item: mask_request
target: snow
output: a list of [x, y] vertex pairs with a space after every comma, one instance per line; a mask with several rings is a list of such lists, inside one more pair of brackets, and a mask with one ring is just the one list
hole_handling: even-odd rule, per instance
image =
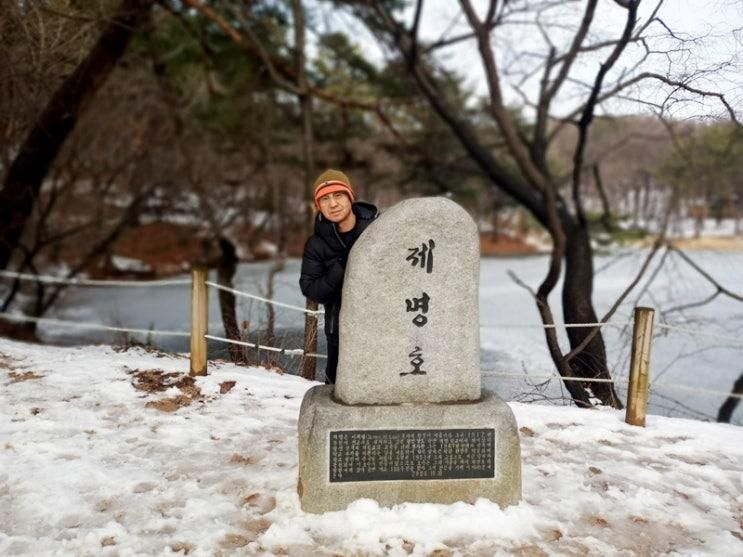
[[139, 349], [117, 351], [109, 347], [51, 347], [0, 340], [0, 554], [5, 555], [438, 555], [743, 555], [743, 427], [650, 415], [646, 429], [625, 425], [622, 411], [590, 410], [511, 402], [522, 435], [523, 502], [505, 510], [482, 498], [473, 505], [404, 504], [384, 509], [371, 500], [358, 500], [344, 511], [315, 515], [301, 512], [296, 492], [297, 458], [296, 420], [303, 393], [314, 383], [258, 368], [242, 368], [221, 362], [211, 362], [210, 374], [189, 384], [186, 357]]
[[152, 272], [152, 267], [142, 260], [121, 256], [115, 255], [110, 258], [114, 269], [124, 272]]

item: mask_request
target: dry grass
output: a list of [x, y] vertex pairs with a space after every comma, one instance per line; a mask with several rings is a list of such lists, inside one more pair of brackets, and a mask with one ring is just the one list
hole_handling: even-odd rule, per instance
[[168, 373], [161, 370], [131, 370], [127, 372], [133, 376], [132, 384], [135, 389], [149, 393], [162, 392], [175, 387], [183, 393], [174, 397], [147, 402], [144, 407], [153, 408], [165, 412], [174, 412], [183, 407], [188, 406], [195, 400], [202, 398], [202, 394], [193, 377], [179, 373], [172, 372]]
[[26, 381], [39, 379], [45, 377], [42, 375], [38, 375], [32, 371], [22, 372], [14, 372], [12, 371], [8, 374], [11, 380], [10, 383], [17, 383]]
[[220, 383], [220, 394], [225, 394], [228, 392], [235, 386], [236, 382], [234, 381], [227, 381]]
[[165, 412], [173, 412], [182, 407], [189, 406], [193, 401], [190, 397], [183, 395], [179, 395], [171, 398], [166, 398], [155, 401], [146, 402], [145, 407], [152, 408]]
[[242, 455], [238, 453], [234, 453], [230, 458], [229, 462], [233, 464], [250, 465], [255, 464], [256, 460], [254, 457], [247, 455]]

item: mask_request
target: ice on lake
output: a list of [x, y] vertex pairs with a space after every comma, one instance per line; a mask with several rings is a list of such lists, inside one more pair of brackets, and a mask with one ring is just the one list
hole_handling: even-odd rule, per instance
[[[631, 314], [636, 305], [657, 308], [656, 322], [673, 324], [684, 330], [656, 329], [651, 362], [651, 412], [713, 420], [724, 397], [743, 370], [743, 303], [721, 295], [706, 305], [693, 306], [714, 294], [716, 288], [674, 253], [667, 254], [660, 269], [661, 254], [657, 255], [647, 274], [619, 308], [604, 334], [611, 370], [621, 397], [625, 398], [631, 339]], [[547, 351], [537, 309], [531, 295], [508, 276], [510, 270], [535, 290], [547, 269], [547, 256], [482, 258], [480, 283], [481, 363], [486, 382], [509, 400], [561, 401], [566, 394], [559, 381], [542, 378], [555, 372]], [[173, 331], [189, 331], [190, 288], [186, 285], [151, 288], [70, 288], [50, 316], [79, 322], [94, 322], [134, 328]], [[602, 316], [637, 274], [648, 251], [629, 250], [595, 257], [596, 279], [593, 296], [597, 313]], [[743, 252], [694, 252], [691, 257], [727, 289], [742, 292]], [[45, 340], [61, 344], [124, 343], [123, 335], [49, 326], [41, 328]], [[275, 306], [276, 344], [286, 348], [301, 348], [304, 323], [303, 313]], [[298, 284], [300, 260], [288, 260], [283, 270], [276, 275], [272, 298], [286, 303], [305, 306]], [[240, 265], [235, 281], [236, 289], [265, 297], [272, 261]], [[263, 342], [268, 316], [266, 303], [239, 297], [237, 309], [239, 321], [249, 322], [249, 340]], [[164, 350], [188, 352], [187, 339], [167, 337], [132, 335], [133, 340], [148, 341]], [[210, 289], [210, 333], [219, 336], [223, 334], [216, 291]], [[560, 284], [549, 299], [559, 321], [561, 315]], [[298, 359], [283, 356], [278, 363], [290, 373], [296, 372]], [[224, 345], [211, 343], [210, 357], [226, 357]], [[740, 409], [733, 421], [743, 422]], [[567, 347], [566, 337], [561, 330], [563, 347]], [[324, 351], [322, 334], [318, 351]], [[526, 374], [532, 378], [511, 377]]]

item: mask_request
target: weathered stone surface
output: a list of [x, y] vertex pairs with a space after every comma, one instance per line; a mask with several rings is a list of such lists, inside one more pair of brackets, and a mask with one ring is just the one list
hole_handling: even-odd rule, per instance
[[[516, 423], [510, 408], [494, 393], [484, 389], [481, 400], [473, 402], [420, 404], [373, 405], [347, 405], [333, 399], [333, 386], [316, 386], [308, 391], [303, 400], [299, 420], [299, 479], [298, 490], [303, 511], [318, 513], [342, 509], [358, 498], [371, 498], [388, 507], [405, 501], [448, 503], [463, 501], [472, 503], [482, 496], [504, 506], [518, 503], [521, 493], [520, 447]], [[415, 430], [463, 430], [492, 430], [492, 448], [493, 476], [461, 479], [417, 479], [374, 481], [331, 481], [330, 444], [331, 432], [367, 430], [394, 430], [400, 432]], [[388, 451], [389, 457], [394, 457], [394, 451]]]
[[479, 279], [479, 241], [475, 223], [462, 207], [445, 198], [424, 198], [404, 201], [387, 210], [364, 232], [355, 245], [347, 265], [340, 322], [340, 352], [335, 397], [346, 404], [391, 404], [407, 402], [435, 402], [479, 399], [480, 395], [478, 287]]
[[406, 502], [473, 502], [482, 496], [504, 506], [519, 502], [521, 491], [520, 447], [516, 423], [510, 408], [491, 391], [481, 391], [479, 363], [479, 320], [478, 309], [479, 241], [475, 223], [460, 206], [443, 198], [406, 200], [385, 212], [358, 240], [347, 264], [340, 321], [340, 355], [336, 386], [318, 386], [306, 392], [299, 416], [299, 494], [303, 510], [316, 513], [342, 509], [358, 498], [373, 498], [384, 506]]

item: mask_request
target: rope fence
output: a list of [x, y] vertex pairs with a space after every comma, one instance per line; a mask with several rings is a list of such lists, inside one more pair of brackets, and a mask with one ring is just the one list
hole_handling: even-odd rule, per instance
[[277, 306], [302, 312], [313, 315], [324, 315], [324, 310], [309, 310], [303, 307], [281, 302], [256, 295], [244, 292], [216, 283], [210, 281], [206, 281], [205, 284], [222, 291], [225, 291], [237, 296], [253, 299]]
[[544, 324], [526, 324], [484, 323], [480, 324], [480, 328], [491, 329], [500, 329], [504, 328], [511, 329], [532, 329], [585, 328], [608, 327], [623, 328], [632, 324], [631, 320], [624, 323], [603, 322], [585, 323], [566, 323]]
[[730, 342], [743, 346], [743, 337], [736, 337], [728, 335], [722, 335], [714, 333], [710, 333], [669, 324], [659, 323], [655, 325], [657, 328], [675, 332], [688, 335], [708, 338]]
[[[548, 372], [536, 374], [528, 373], [511, 373], [490, 371], [484, 370], [481, 377], [488, 377], [511, 378], [554, 380], [579, 382], [586, 383], [608, 383], [624, 385], [629, 385], [630, 381], [626, 379], [587, 378], [577, 377], [563, 377], [556, 373], [550, 373]], [[692, 386], [652, 382], [650, 385], [650, 391], [666, 389], [708, 394], [723, 398], [731, 397], [743, 400], [743, 395], [733, 394], [729, 392], [701, 388]]]
[[0, 318], [8, 321], [23, 322], [33, 322], [46, 325], [70, 327], [83, 329], [133, 333], [140, 334], [165, 336], [180, 337], [191, 337], [190, 332], [172, 331], [167, 331], [151, 329], [126, 328], [94, 323], [89, 323], [57, 319], [5, 313], [0, 313]]
[[55, 276], [22, 273], [0, 270], [0, 277], [12, 278], [24, 281], [40, 282], [50, 284], [65, 284], [73, 286], [114, 287], [133, 287], [137, 288], [150, 287], [182, 286], [191, 284], [191, 278], [158, 280], [129, 281], [123, 280], [106, 280], [70, 278]]
[[258, 344], [215, 336], [207, 334], [205, 338], [225, 343], [259, 349], [262, 350], [269, 351], [291, 356], [302, 356], [327, 359], [327, 355], [315, 353], [307, 353], [302, 349], [289, 349]]
[[[0, 270], [0, 277], [12, 278], [21, 280], [46, 283], [65, 284], [74, 286], [109, 287], [134, 287], [138, 288], [151, 287], [184, 286], [192, 284], [192, 278], [136, 281], [116, 280], [78, 279], [47, 275], [40, 275]], [[631, 319], [624, 322], [565, 323], [545, 324], [538, 324], [480, 323], [480, 329], [546, 329], [611, 327], [616, 328], [623, 328], [632, 324]], [[312, 315], [324, 315], [324, 310], [309, 310], [303, 307], [235, 289], [212, 281], [206, 281], [206, 285], [222, 291], [228, 292], [236, 296], [252, 299], [280, 307]], [[672, 331], [693, 336], [699, 336], [736, 343], [743, 345], [743, 338], [739, 337], [704, 332], [694, 329], [667, 323], [655, 323], [656, 328]], [[127, 332], [140, 332], [137, 328]], [[162, 332], [167, 334], [171, 332]]]
[[489, 371], [484, 371], [482, 374], [483, 377], [506, 377], [513, 378], [536, 379], [547, 379], [545, 380], [557, 379], [565, 381], [570, 381], [588, 383], [602, 383], [627, 384], [630, 382], [625, 379], [588, 378], [576, 377], [563, 377], [556, 373], [544, 373], [540, 374], [524, 373], [505, 373]]
[[679, 384], [659, 383], [652, 383], [650, 386], [650, 391], [655, 390], [658, 388], [682, 391], [691, 392], [698, 394], [705, 394], [725, 398], [735, 398], [743, 401], [743, 395], [729, 392], [725, 393], [725, 392], [693, 386]]
[[[0, 319], [17, 322], [32, 322], [43, 325], [157, 336], [191, 337], [193, 359], [194, 341], [204, 344], [203, 354], [206, 358], [206, 340], [272, 352], [287, 356], [326, 359], [327, 355], [300, 349], [271, 346], [207, 334], [206, 305], [202, 308], [193, 307], [194, 317], [199, 310], [202, 329], [194, 328], [192, 319], [192, 330], [203, 330], [204, 334], [195, 339], [193, 332], [134, 328], [8, 313], [0, 313]], [[18, 280], [86, 287], [134, 287], [141, 288], [192, 285], [192, 293], [196, 291], [195, 274], [189, 279], [154, 280], [140, 281], [80, 279], [12, 272], [2, 270], [0, 277]], [[554, 329], [610, 327], [623, 329], [633, 324], [637, 327], [637, 315], [634, 321], [613, 322], [533, 324], [483, 323], [479, 326], [483, 329]], [[485, 370], [482, 377], [492, 377], [571, 381], [586, 383], [607, 383], [633, 386], [632, 370], [628, 379], [585, 378], [581, 377], [563, 377], [556, 373], [507, 373]], [[312, 311], [300, 306], [241, 291], [221, 284], [206, 280], [206, 274], [202, 272], [201, 288], [205, 291], [207, 286], [239, 296], [310, 315], [323, 315], [323, 310]], [[652, 323], [652, 319], [644, 342], [649, 343], [654, 333], [653, 328], [682, 334], [715, 339], [743, 346], [743, 338], [707, 332], [667, 323]], [[687, 385], [649, 382], [644, 387], [646, 397], [649, 390], [669, 389], [726, 398], [743, 399], [743, 395]], [[644, 358], [649, 366], [649, 344]], [[193, 306], [197, 297], [193, 294], [192, 299]], [[206, 361], [202, 367], [206, 371]]]

